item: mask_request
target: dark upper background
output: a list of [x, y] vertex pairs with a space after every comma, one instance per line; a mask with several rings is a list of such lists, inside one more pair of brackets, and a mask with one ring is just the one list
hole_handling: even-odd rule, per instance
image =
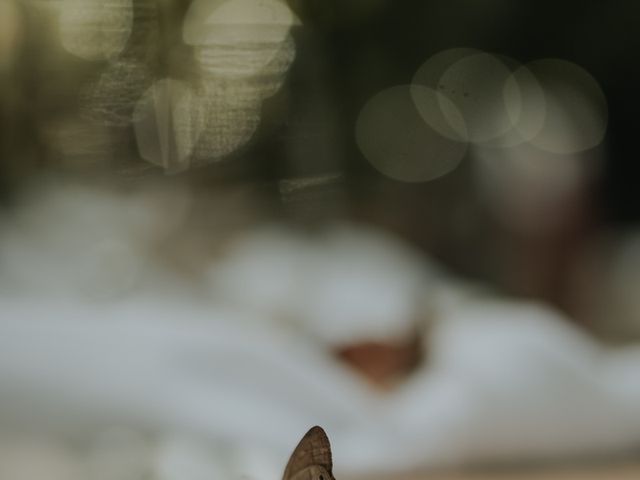
[[[339, 149], [349, 169], [367, 175], [368, 167], [356, 150], [349, 130], [362, 106], [371, 95], [386, 87], [407, 83], [415, 71], [427, 58], [441, 50], [454, 47], [467, 46], [510, 56], [523, 62], [539, 58], [553, 57], [566, 59], [581, 65], [598, 80], [609, 102], [609, 128], [606, 141], [611, 157], [607, 163], [597, 201], [605, 221], [619, 223], [635, 222], [640, 216], [640, 201], [636, 200], [635, 162], [637, 143], [636, 138], [640, 120], [640, 92], [638, 63], [640, 4], [632, 0], [615, 2], [585, 1], [434, 0], [408, 0], [396, 1], [374, 0], [295, 0], [292, 5], [303, 20], [307, 30], [299, 36], [299, 58], [290, 75], [292, 85], [303, 93], [324, 91], [335, 104], [336, 119], [347, 132], [339, 138]], [[309, 108], [302, 102], [298, 108]]]
[[[298, 53], [283, 90], [263, 104], [263, 124], [250, 144], [224, 160], [178, 176], [200, 186], [221, 184], [256, 184], [271, 195], [285, 217], [311, 223], [338, 216], [371, 222], [393, 230], [442, 261], [457, 273], [489, 282], [513, 294], [545, 298], [571, 311], [567, 273], [572, 267], [571, 253], [596, 231], [635, 225], [640, 218], [640, 205], [636, 192], [636, 156], [640, 109], [640, 76], [638, 66], [640, 4], [633, 0], [610, 2], [591, 0], [573, 1], [453, 0], [289, 0], [304, 26], [294, 31]], [[407, 184], [385, 178], [369, 165], [355, 145], [353, 128], [360, 109], [371, 96], [388, 87], [408, 83], [418, 67], [432, 55], [444, 49], [466, 46], [510, 56], [522, 62], [548, 57], [565, 58], [583, 67], [599, 81], [609, 104], [609, 127], [604, 146], [608, 157], [601, 174], [589, 187], [581, 219], [568, 219], [569, 228], [552, 241], [527, 238], [505, 231], [482, 209], [472, 183], [468, 158], [452, 174], [424, 184]], [[76, 107], [78, 87], [98, 65], [63, 57], [64, 67], [50, 59], [39, 16], [25, 7], [27, 31], [17, 70], [2, 80], [0, 129], [1, 191], [9, 202], [16, 188], [42, 168], [59, 168], [55, 155], [50, 153], [40, 127], [42, 118]], [[182, 51], [177, 26], [190, 1], [164, 2], [159, 51]], [[136, 178], [163, 174], [148, 169], [122, 168], [123, 162], [138, 163], [130, 137], [124, 153], [102, 169], [81, 174], [110, 175], [135, 183]], [[344, 182], [283, 196], [278, 184], [282, 179], [340, 173]], [[170, 61], [159, 57], [154, 64], [159, 71], [166, 69]]]

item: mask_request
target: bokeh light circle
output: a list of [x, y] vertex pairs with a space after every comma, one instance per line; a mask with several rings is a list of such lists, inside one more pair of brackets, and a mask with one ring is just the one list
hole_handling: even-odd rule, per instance
[[541, 130], [530, 141], [539, 148], [550, 152], [569, 154], [587, 150], [600, 144], [605, 136], [608, 120], [608, 110], [606, 98], [597, 81], [583, 68], [571, 62], [559, 59], [541, 59], [525, 65], [536, 77], [543, 89], [546, 102], [546, 114]]
[[514, 121], [518, 120], [521, 108], [520, 89], [507, 89], [514, 68], [513, 61], [505, 57], [493, 55], [473, 48], [453, 48], [438, 53], [429, 58], [416, 72], [412, 79], [412, 84], [417, 87], [424, 86], [437, 90], [440, 95], [437, 108], [421, 109], [421, 113], [425, 121], [442, 135], [457, 141], [461, 140], [500, 146], [506, 143], [516, 143], [520, 141], [514, 127]]
[[68, 52], [86, 60], [104, 60], [114, 58], [123, 51], [132, 31], [133, 21], [133, 9], [132, 0], [111, 0], [107, 2], [100, 0], [65, 0], [61, 3], [60, 24], [60, 32], [62, 44]]
[[464, 119], [456, 107], [448, 109], [448, 118], [444, 113], [439, 101], [434, 105], [428, 105], [424, 106], [421, 97], [424, 91], [423, 86], [435, 91], [439, 91], [440, 80], [444, 73], [454, 64], [464, 58], [481, 53], [478, 49], [466, 48], [455, 48], [442, 51], [429, 58], [414, 74], [411, 91], [415, 104], [423, 119], [429, 126], [442, 135], [456, 141], [468, 141], [468, 136]]
[[504, 96], [507, 112], [512, 122], [512, 128], [503, 135], [487, 143], [486, 146], [511, 147], [531, 140], [539, 133], [543, 126], [546, 115], [546, 101], [543, 90], [537, 79], [528, 68], [513, 61], [510, 65], [513, 71], [505, 83], [504, 90]]
[[464, 58], [483, 53], [481, 50], [461, 47], [444, 50], [433, 55], [426, 62], [425, 61], [415, 73], [412, 80], [412, 84], [426, 86], [436, 90], [444, 73], [453, 65]]
[[190, 6], [185, 16], [183, 27], [183, 39], [186, 44], [194, 45], [224, 44], [237, 42], [270, 43], [281, 43], [293, 25], [300, 23], [286, 3], [280, 0], [195, 0]]
[[[427, 87], [406, 85], [393, 87], [383, 91], [371, 98], [361, 111], [356, 124], [356, 141], [361, 152], [376, 169], [388, 177], [405, 182], [424, 182], [443, 176], [456, 168], [466, 153], [467, 143], [452, 140], [441, 135], [424, 121], [418, 107], [425, 111], [436, 107], [441, 100], [437, 91]], [[446, 105], [454, 112], [455, 105]]]
[[[440, 108], [449, 123], [460, 136], [466, 133], [460, 129], [457, 117], [458, 111], [462, 116], [466, 130], [467, 140], [474, 142], [484, 142], [494, 139], [507, 132], [512, 127], [512, 120], [509, 114], [504, 96], [504, 87], [511, 73], [507, 66], [495, 56], [485, 53], [479, 53], [464, 58], [451, 65], [442, 75], [438, 84], [438, 91], [440, 95]], [[447, 98], [450, 102], [444, 102], [443, 98]], [[455, 109], [451, 110], [451, 105], [455, 105]]]

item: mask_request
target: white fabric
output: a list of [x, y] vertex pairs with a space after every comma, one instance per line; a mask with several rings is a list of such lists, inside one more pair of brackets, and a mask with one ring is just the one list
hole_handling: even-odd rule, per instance
[[[32, 219], [29, 230], [7, 220], [0, 248], [0, 262], [12, 266], [0, 272], [0, 421], [6, 428], [55, 432], [99, 432], [117, 425], [153, 433], [157, 439], [151, 461], [157, 479], [236, 478], [243, 473], [262, 480], [277, 479], [296, 440], [314, 423], [324, 426], [333, 442], [336, 475], [455, 465], [475, 461], [526, 460], [619, 452], [640, 445], [640, 348], [611, 351], [603, 348], [548, 307], [482, 296], [440, 276], [422, 274], [399, 245], [372, 232], [344, 229], [323, 239], [306, 240], [281, 232], [263, 233], [243, 243], [210, 276], [206, 294], [196, 294], [181, 280], [155, 265], [138, 228], [121, 227], [127, 209], [111, 198], [88, 196], [79, 204], [49, 198], [17, 216]], [[405, 383], [388, 394], [376, 391], [331, 356], [326, 344], [371, 333], [393, 335], [395, 327], [424, 304], [437, 314], [425, 343], [430, 360]], [[127, 292], [96, 299], [79, 288], [76, 254], [91, 242], [93, 214], [109, 224], [101, 224], [133, 257], [138, 282], [126, 285]], [[112, 285], [113, 278], [103, 278], [90, 261], [80, 270], [102, 287]], [[224, 284], [219, 275], [223, 270], [238, 277]], [[299, 289], [306, 275], [318, 288]], [[283, 313], [301, 315], [284, 323], [278, 316]], [[260, 275], [264, 282], [283, 282], [261, 290]], [[321, 322], [334, 315], [332, 327]], [[303, 257], [307, 269], [295, 268]], [[230, 261], [238, 254], [246, 263]], [[288, 298], [290, 288], [301, 294]], [[372, 315], [380, 308], [387, 316]], [[243, 285], [247, 303], [241, 303]]]

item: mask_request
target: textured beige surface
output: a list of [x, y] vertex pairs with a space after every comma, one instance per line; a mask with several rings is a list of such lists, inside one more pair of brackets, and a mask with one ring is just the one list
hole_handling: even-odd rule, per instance
[[406, 475], [402, 476], [369, 478], [368, 480], [640, 480], [640, 463], [632, 465], [573, 467], [550, 469], [552, 468], [538, 469], [489, 471], [452, 473], [443, 472], [418, 475]]

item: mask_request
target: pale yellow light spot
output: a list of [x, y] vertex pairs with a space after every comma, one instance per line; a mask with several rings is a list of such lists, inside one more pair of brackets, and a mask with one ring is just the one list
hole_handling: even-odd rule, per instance
[[61, 11], [59, 23], [62, 44], [67, 51], [86, 60], [104, 60], [116, 57], [123, 51], [132, 31], [133, 17], [133, 11], [132, 0], [110, 0], [106, 2], [99, 0], [64, 0], [60, 5]]
[[[356, 125], [356, 141], [362, 153], [376, 169], [385, 175], [394, 179], [407, 182], [421, 182], [435, 179], [448, 173], [456, 168], [466, 153], [467, 144], [446, 138], [424, 121], [417, 107], [427, 111], [439, 104], [439, 93], [429, 87], [411, 86], [399, 86], [388, 89], [374, 96], [362, 109]], [[455, 111], [455, 106], [449, 105], [451, 112]]]
[[543, 150], [558, 153], [573, 153], [583, 151], [599, 145], [605, 137], [608, 120], [608, 111], [606, 98], [597, 81], [585, 70], [579, 66], [567, 61], [556, 59], [542, 59], [527, 64], [527, 68], [535, 75], [543, 89], [546, 103], [546, 111], [545, 120], [540, 130], [531, 141], [534, 145]]
[[260, 43], [281, 43], [291, 27], [300, 23], [298, 19], [284, 2], [277, 0], [228, 0], [224, 1], [196, 0], [190, 7], [185, 17], [183, 28], [183, 36], [185, 43], [191, 45], [224, 44], [232, 42], [245, 41]]

